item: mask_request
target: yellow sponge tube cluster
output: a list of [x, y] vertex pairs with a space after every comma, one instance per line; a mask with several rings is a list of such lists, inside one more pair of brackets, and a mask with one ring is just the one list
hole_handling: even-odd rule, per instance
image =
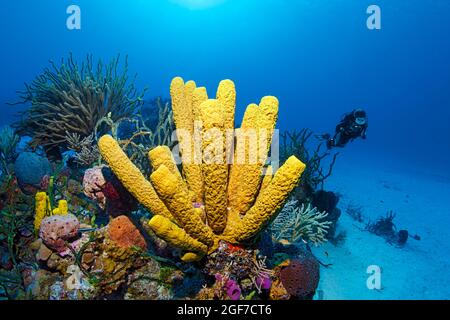
[[[181, 259], [186, 262], [195, 261], [216, 250], [219, 240], [223, 240], [233, 243], [246, 243], [259, 234], [278, 213], [297, 183], [306, 166], [293, 155], [274, 173], [271, 166], [266, 166], [267, 157], [278, 114], [278, 99], [271, 96], [263, 97], [259, 105], [250, 104], [247, 108], [240, 128], [235, 130], [234, 125], [236, 94], [234, 83], [230, 80], [224, 80], [219, 85], [215, 99], [209, 99], [205, 87], [197, 87], [194, 81], [185, 82], [181, 77], [173, 78], [170, 89], [174, 118], [177, 131], [183, 168], [180, 172], [168, 147], [159, 146], [149, 152], [149, 157], [153, 170], [149, 182], [121, 149], [118, 143], [108, 134], [99, 139], [99, 149], [104, 159], [124, 186], [133, 194], [138, 201], [154, 214], [149, 223], [150, 228], [161, 238], [171, 245], [182, 250]], [[254, 132], [257, 140], [255, 144], [239, 142], [239, 130], [244, 131], [249, 129]], [[228, 164], [228, 157], [235, 158], [243, 155], [244, 161]], [[232, 148], [235, 131], [238, 140], [234, 148]], [[251, 161], [251, 154], [257, 152], [256, 161]], [[244, 133], [244, 140], [251, 140], [251, 135]], [[195, 144], [196, 138], [201, 138], [200, 146]]]
[[46, 217], [52, 215], [68, 215], [68, 204], [66, 200], [59, 200], [58, 207], [52, 209], [51, 206], [49, 197], [46, 192], [37, 192], [35, 196], [35, 213], [34, 226], [35, 232], [38, 232], [42, 221]]

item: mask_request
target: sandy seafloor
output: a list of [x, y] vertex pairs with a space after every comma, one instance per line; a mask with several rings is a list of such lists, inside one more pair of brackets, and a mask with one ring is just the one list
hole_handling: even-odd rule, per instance
[[[440, 172], [431, 167], [424, 171], [425, 166], [417, 167], [398, 161], [380, 158], [374, 158], [360, 154], [343, 154], [337, 161], [333, 175], [326, 183], [325, 189], [341, 193], [342, 197], [338, 206], [343, 212], [338, 224], [337, 234], [343, 230], [348, 238], [337, 247], [329, 243], [313, 249], [314, 254], [324, 263], [333, 263], [330, 268], [321, 267], [321, 278], [318, 289], [322, 299], [450, 299], [450, 179], [447, 172]], [[363, 230], [366, 223], [357, 223], [345, 211], [349, 202], [362, 206], [365, 220], [374, 220], [391, 209], [397, 214], [394, 221], [399, 229], [406, 229], [412, 234], [419, 234], [422, 240], [418, 241], [410, 238], [402, 249], [389, 244], [382, 238]], [[381, 267], [381, 290], [369, 290], [365, 284], [369, 275], [365, 272], [369, 265], [377, 265]], [[319, 294], [314, 298], [319, 299]]]

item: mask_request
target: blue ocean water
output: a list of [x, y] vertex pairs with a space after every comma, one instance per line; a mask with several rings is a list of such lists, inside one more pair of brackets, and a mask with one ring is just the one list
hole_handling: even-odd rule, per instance
[[[432, 166], [444, 170], [450, 159], [450, 130], [447, 123], [450, 118], [450, 29], [446, 20], [450, 7], [447, 1], [391, 1], [379, 0], [363, 1], [341, 0], [332, 1], [274, 0], [189, 0], [133, 1], [117, 0], [25, 1], [3, 1], [0, 5], [0, 30], [2, 45], [0, 52], [0, 94], [1, 124], [10, 123], [18, 107], [7, 106], [5, 102], [16, 101], [15, 92], [41, 72], [50, 59], [57, 61], [71, 52], [79, 59], [90, 53], [105, 61], [119, 53], [129, 56], [130, 71], [138, 74], [137, 86], [149, 86], [148, 97], [159, 95], [168, 96], [169, 81], [176, 75], [195, 80], [212, 91], [221, 79], [228, 78], [235, 80], [238, 92], [239, 116], [250, 102], [258, 102], [263, 95], [276, 95], [281, 102], [278, 128], [289, 129], [308, 127], [317, 132], [332, 131], [342, 114], [357, 107], [365, 108], [369, 115], [368, 140], [351, 145], [346, 152], [361, 152], [401, 160], [414, 166]], [[366, 27], [367, 7], [376, 3], [382, 10], [381, 30], [370, 30]], [[82, 20], [81, 30], [66, 29], [67, 7], [75, 3], [81, 8]]]

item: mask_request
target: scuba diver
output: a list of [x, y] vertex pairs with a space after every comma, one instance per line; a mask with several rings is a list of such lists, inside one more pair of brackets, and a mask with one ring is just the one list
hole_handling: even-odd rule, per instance
[[368, 121], [366, 112], [362, 109], [356, 109], [351, 112], [344, 115], [343, 119], [341, 121], [336, 127], [335, 131], [335, 135], [331, 138], [330, 134], [325, 134], [321, 136], [322, 139], [327, 140], [327, 145], [328, 149], [335, 147], [344, 147], [348, 142], [360, 137], [363, 139], [366, 139], [366, 131], [368, 127]]

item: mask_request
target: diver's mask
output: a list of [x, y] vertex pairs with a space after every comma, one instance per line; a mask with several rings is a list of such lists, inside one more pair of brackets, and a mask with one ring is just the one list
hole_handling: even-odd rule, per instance
[[366, 122], [366, 112], [364, 110], [360, 109], [356, 109], [355, 111], [354, 109], [353, 115], [355, 119], [356, 124], [360, 125], [364, 125]]
[[355, 119], [356, 124], [361, 125], [361, 126], [365, 124], [366, 123], [366, 119], [362, 117], [359, 117]]

